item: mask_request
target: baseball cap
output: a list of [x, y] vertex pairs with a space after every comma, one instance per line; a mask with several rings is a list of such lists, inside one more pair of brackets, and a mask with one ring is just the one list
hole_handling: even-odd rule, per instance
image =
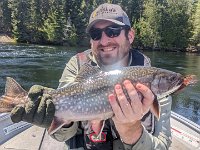
[[131, 27], [130, 22], [130, 21], [127, 15], [119, 5], [115, 4], [104, 3], [104, 4], [99, 5], [92, 13], [89, 20], [89, 23], [86, 29], [86, 32], [90, 32], [89, 31], [94, 24], [102, 20], [105, 20], [110, 21], [116, 24], [121, 25], [126, 25], [130, 27]]

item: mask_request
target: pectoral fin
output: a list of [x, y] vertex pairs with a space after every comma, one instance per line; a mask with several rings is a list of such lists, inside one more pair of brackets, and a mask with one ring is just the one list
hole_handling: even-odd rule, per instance
[[150, 110], [155, 116], [159, 121], [160, 118], [160, 114], [161, 108], [159, 103], [157, 99], [158, 98], [155, 98], [151, 107]]
[[65, 126], [65, 121], [63, 121], [63, 120], [56, 117], [55, 116], [51, 124], [51, 125], [48, 130], [49, 135], [51, 135], [61, 128], [64, 124]]

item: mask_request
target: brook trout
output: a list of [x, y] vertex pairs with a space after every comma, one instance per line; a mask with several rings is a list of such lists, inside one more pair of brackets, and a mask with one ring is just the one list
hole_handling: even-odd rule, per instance
[[[98, 68], [90, 65], [84, 65], [80, 70], [74, 82], [74, 84], [60, 89], [53, 90], [49, 90], [43, 91], [51, 96], [56, 108], [54, 119], [48, 132], [52, 134], [64, 125], [66, 122], [71, 121], [100, 120], [105, 120], [113, 116], [113, 112], [108, 100], [108, 95], [114, 92], [114, 86], [117, 84], [121, 84], [124, 80], [128, 79], [135, 85], [139, 82], [149, 87], [152, 91], [157, 97], [159, 99], [171, 94], [179, 89], [184, 87], [195, 82], [194, 76], [188, 76], [184, 78], [181, 74], [173, 72], [168, 70], [152, 67], [135, 66], [129, 67], [125, 67], [119, 70], [114, 70], [107, 72], [102, 71]], [[28, 94], [13, 78], [7, 77], [7, 80], [5, 88], [5, 94], [0, 97], [0, 113], [6, 112], [10, 112], [16, 105], [24, 105], [29, 101]], [[152, 113], [159, 119], [159, 106], [158, 101], [154, 101], [151, 108]], [[127, 94], [125, 90], [123, 91]]]

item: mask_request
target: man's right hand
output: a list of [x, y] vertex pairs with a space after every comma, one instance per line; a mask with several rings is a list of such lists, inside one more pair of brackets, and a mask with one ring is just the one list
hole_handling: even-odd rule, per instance
[[53, 90], [39, 85], [33, 85], [29, 91], [28, 95], [29, 99], [28, 103], [25, 104], [25, 106], [16, 106], [11, 112], [11, 120], [15, 123], [22, 121], [28, 122], [35, 125], [45, 128], [49, 128], [54, 117], [55, 111], [55, 107], [52, 100], [51, 96], [42, 92], [45, 90]]

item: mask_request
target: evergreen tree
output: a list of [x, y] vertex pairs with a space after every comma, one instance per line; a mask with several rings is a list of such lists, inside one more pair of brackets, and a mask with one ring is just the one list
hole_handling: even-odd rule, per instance
[[2, 8], [3, 2], [0, 2], [0, 33], [3, 33], [3, 25], [4, 27], [3, 18], [3, 9]]
[[156, 0], [148, 0], [144, 1], [144, 8], [142, 17], [139, 19], [138, 23], [135, 24], [135, 26], [137, 33], [136, 38], [137, 46], [147, 47], [151, 47], [154, 48], [159, 46], [160, 38], [159, 32], [161, 16], [160, 16], [158, 4], [157, 5]]
[[42, 9], [41, 6], [41, 1], [39, 0], [32, 0], [31, 7], [32, 16], [31, 14], [32, 20], [32, 24], [30, 26], [32, 32], [31, 33], [31, 41], [29, 42], [33, 43], [37, 43], [43, 41], [43, 35], [44, 37], [42, 30], [43, 20], [41, 10]]
[[43, 21], [47, 19], [48, 17], [48, 13], [52, 5], [53, 4], [51, 0], [39, 0], [40, 2], [40, 8], [42, 9], [40, 9], [43, 20]]
[[10, 3], [10, 7], [12, 10], [12, 20], [13, 32], [14, 36], [18, 42], [30, 42], [31, 40], [31, 22], [32, 24], [31, 15], [31, 1], [29, 0], [11, 0]]
[[43, 30], [45, 33], [48, 41], [52, 43], [58, 44], [62, 44], [64, 39], [64, 29], [66, 22], [65, 20], [63, 6], [65, 5], [62, 5], [62, 0], [58, 0], [53, 2], [53, 6], [51, 8], [49, 12], [48, 17], [44, 22]]
[[[87, 26], [91, 12], [99, 5], [106, 2], [109, 3], [120, 4], [130, 18], [131, 24], [136, 30], [136, 38], [134, 44], [137, 46], [165, 48], [183, 48], [187, 47], [190, 38], [192, 44], [198, 45], [199, 43], [200, 26], [199, 19], [200, 2], [196, 0], [180, 0], [176, 1], [172, 0], [98, 0], [5, 0], [0, 2], [0, 32], [10, 32], [11, 30], [18, 42], [43, 43], [47, 41], [48, 42], [59, 44], [63, 44], [63, 42], [71, 44], [86, 45], [89, 39], [85, 34], [85, 30]], [[194, 14], [192, 16], [192, 4], [196, 2]]]
[[190, 26], [189, 18], [191, 14], [191, 0], [181, 0], [177, 1], [171, 0], [167, 0], [167, 4], [166, 2], [163, 6], [162, 13], [162, 29], [160, 32], [162, 40], [161, 44], [163, 48], [174, 49], [178, 48], [181, 49], [185, 48], [187, 47], [189, 42], [189, 38], [191, 35], [190, 29], [191, 25]]
[[2, 18], [3, 16], [2, 21], [2, 29], [3, 31], [2, 32], [9, 34], [11, 34], [12, 27], [11, 22], [11, 10], [8, 6], [8, 0], [4, 0], [2, 3], [1, 12], [2, 10]]
[[84, 9], [86, 9], [82, 0], [71, 0], [71, 6], [69, 6], [69, 10], [70, 18], [72, 25], [73, 26], [74, 26], [76, 30], [75, 31], [76, 33], [75, 34], [77, 37], [77, 44], [81, 45], [84, 44], [84, 39], [86, 38], [85, 31], [86, 25], [88, 20], [86, 20], [84, 12]]

